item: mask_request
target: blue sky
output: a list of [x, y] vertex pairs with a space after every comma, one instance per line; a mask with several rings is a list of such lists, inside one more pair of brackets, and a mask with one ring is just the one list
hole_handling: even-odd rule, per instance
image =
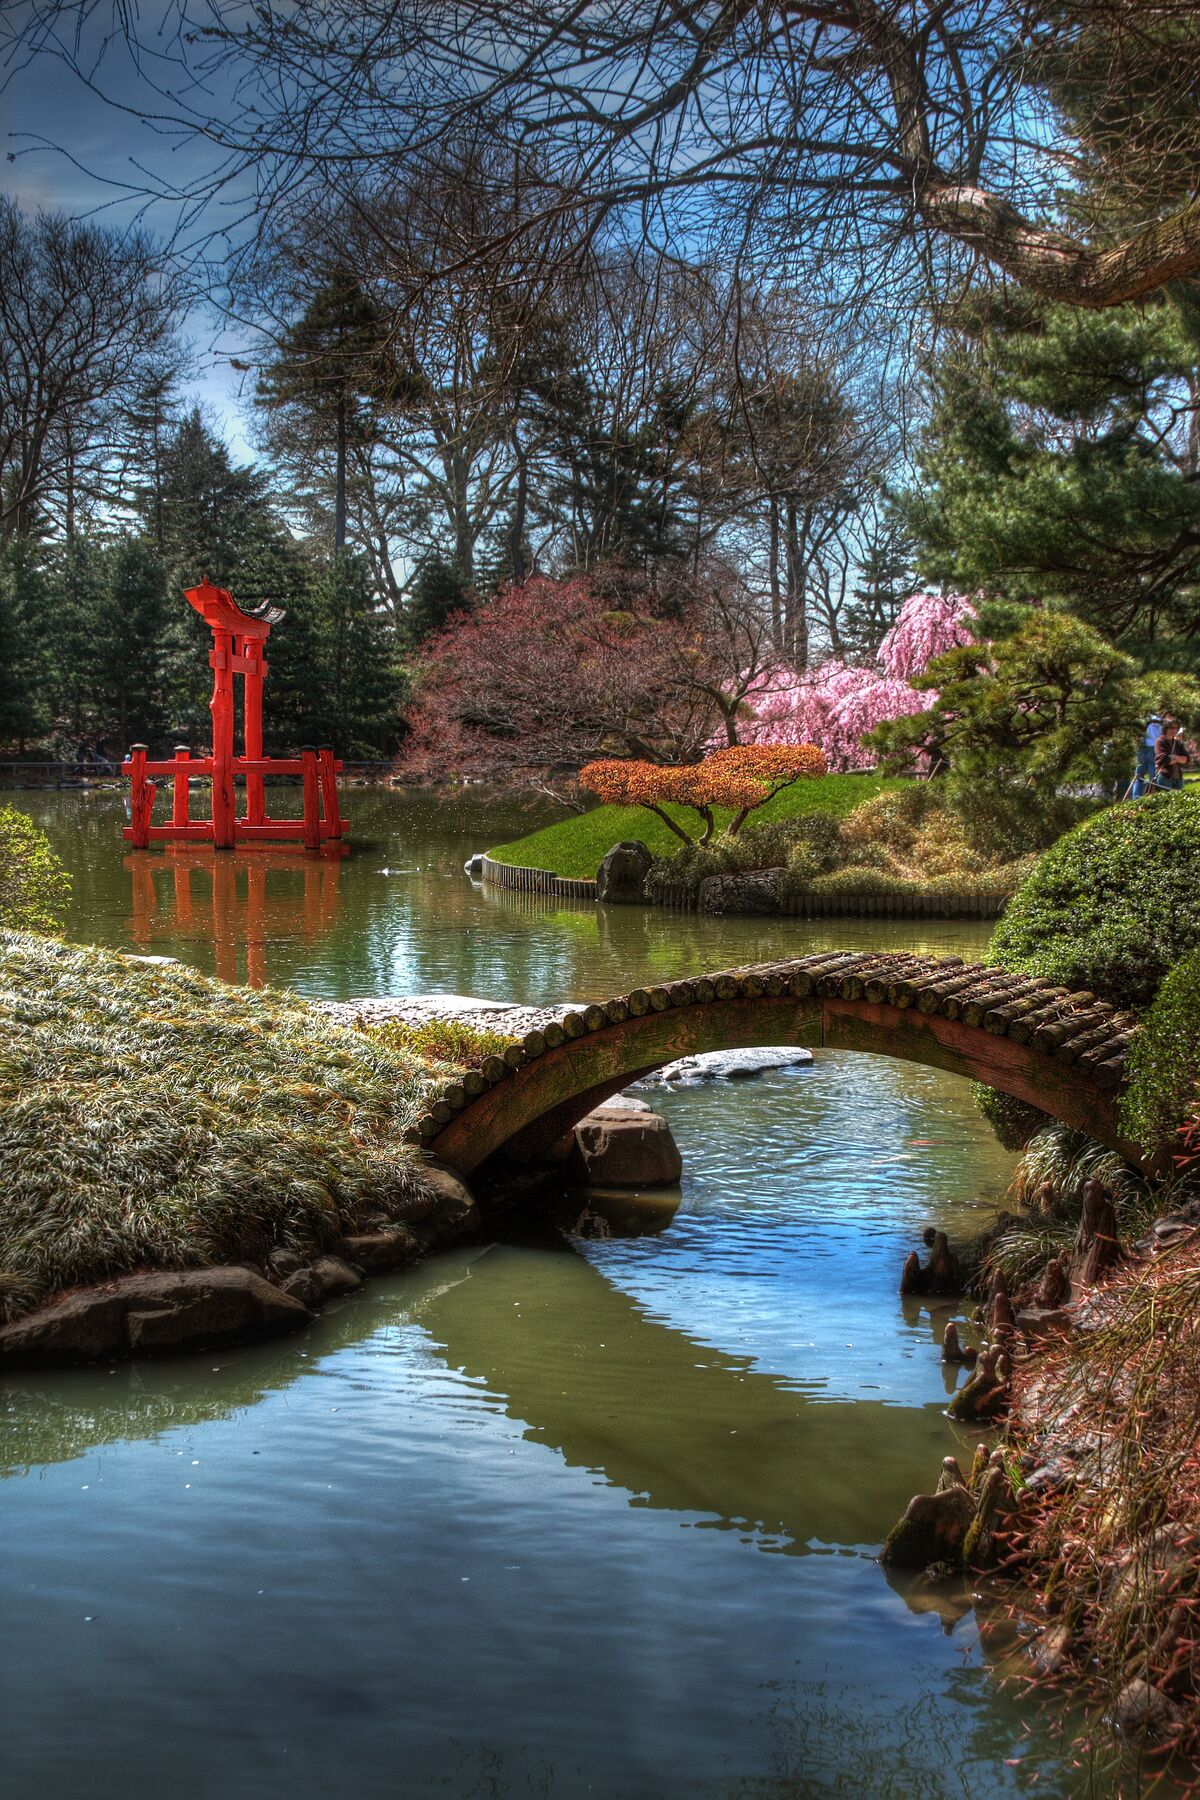
[[[166, 56], [138, 71], [124, 45], [112, 44], [96, 65], [94, 51], [99, 41], [93, 32], [93, 61], [97, 92], [54, 55], [42, 54], [10, 70], [0, 96], [0, 137], [5, 155], [2, 189], [28, 211], [43, 207], [124, 227], [139, 219], [154, 236], [168, 237], [178, 222], [178, 208], [162, 201], [148, 207], [125, 189], [145, 185], [144, 169], [156, 180], [182, 185], [205, 165], [206, 148], [168, 136], [144, 116], [166, 108], [155, 82], [183, 93], [181, 73]], [[250, 408], [239, 403], [239, 390], [245, 379], [230, 367], [229, 356], [245, 356], [249, 333], [226, 325], [216, 313], [198, 306], [187, 317], [185, 332], [192, 349], [193, 365], [185, 381], [186, 392], [200, 401], [239, 461], [252, 455]]]

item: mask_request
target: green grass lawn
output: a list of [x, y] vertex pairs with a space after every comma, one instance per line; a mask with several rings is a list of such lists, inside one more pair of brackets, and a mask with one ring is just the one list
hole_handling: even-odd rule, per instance
[[[516, 866], [543, 869], [568, 879], [593, 878], [606, 852], [621, 840], [641, 839], [656, 856], [669, 856], [681, 847], [680, 842], [657, 817], [642, 807], [599, 806], [584, 814], [572, 816], [514, 842], [491, 849], [488, 853], [495, 860]], [[911, 785], [902, 778], [886, 778], [873, 773], [833, 775], [798, 782], [751, 815], [756, 820], [778, 820], [821, 809], [841, 818], [874, 794]], [[697, 815], [686, 808], [667, 807], [691, 833], [700, 829]], [[727, 824], [733, 813], [719, 808], [716, 814], [719, 826]]]

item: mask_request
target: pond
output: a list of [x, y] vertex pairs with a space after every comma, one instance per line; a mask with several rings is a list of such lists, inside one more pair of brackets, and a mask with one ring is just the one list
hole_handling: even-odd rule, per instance
[[[4, 1388], [0, 1523], [5, 1549], [5, 1796], [210, 1795], [982, 1796], [1082, 1791], [1033, 1718], [993, 1678], [975, 1615], [941, 1617], [873, 1560], [909, 1495], [932, 1484], [942, 1455], [974, 1449], [942, 1416], [951, 1382], [938, 1358], [948, 1304], [900, 1302], [896, 1290], [902, 1260], [930, 1222], [963, 1236], [989, 1222], [1011, 1170], [957, 1078], [880, 1058], [819, 1052], [812, 1066], [656, 1095], [685, 1155], [682, 1201], [658, 1231], [635, 1237], [560, 1238], [532, 1220], [504, 1240], [457, 1250], [336, 1304], [298, 1341], [201, 1358], [13, 1379]], [[631, 909], [564, 909], [477, 888], [462, 875], [463, 857], [545, 820], [514, 801], [364, 791], [346, 795], [357, 847], [344, 862], [127, 853], [118, 796], [20, 795], [76, 872], [71, 935], [328, 997], [441, 990], [534, 1001], [603, 998], [645, 981], [836, 944], [980, 951], [987, 927], [697, 918]]]

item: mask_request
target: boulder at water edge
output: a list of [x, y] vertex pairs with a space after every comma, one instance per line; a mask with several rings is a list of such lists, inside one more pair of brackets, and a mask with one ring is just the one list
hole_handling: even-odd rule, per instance
[[0, 1364], [27, 1366], [72, 1364], [151, 1351], [180, 1350], [200, 1345], [251, 1341], [303, 1326], [313, 1317], [308, 1307], [248, 1268], [234, 1267], [138, 1275], [81, 1291], [40, 1308], [0, 1331]]
[[611, 1104], [591, 1113], [575, 1127], [568, 1166], [569, 1178], [583, 1186], [622, 1189], [648, 1188], [677, 1185], [682, 1172], [682, 1158], [666, 1120], [641, 1106], [636, 1110], [623, 1110]]
[[638, 840], [622, 841], [608, 851], [600, 865], [596, 880], [598, 900], [607, 904], [643, 904], [645, 900], [645, 881], [653, 861], [652, 854], [644, 843]]

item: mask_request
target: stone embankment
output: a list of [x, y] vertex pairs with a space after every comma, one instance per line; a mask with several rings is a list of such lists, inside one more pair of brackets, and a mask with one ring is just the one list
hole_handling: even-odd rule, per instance
[[98, 1285], [67, 1292], [0, 1329], [0, 1370], [70, 1365], [252, 1342], [298, 1330], [311, 1322], [325, 1302], [359, 1289], [367, 1277], [411, 1266], [433, 1250], [477, 1233], [482, 1221], [472, 1193], [453, 1171], [427, 1160], [420, 1192], [406, 1200], [403, 1221], [381, 1215], [365, 1232], [335, 1238], [308, 1258], [284, 1246], [271, 1251], [261, 1264], [135, 1273]]

